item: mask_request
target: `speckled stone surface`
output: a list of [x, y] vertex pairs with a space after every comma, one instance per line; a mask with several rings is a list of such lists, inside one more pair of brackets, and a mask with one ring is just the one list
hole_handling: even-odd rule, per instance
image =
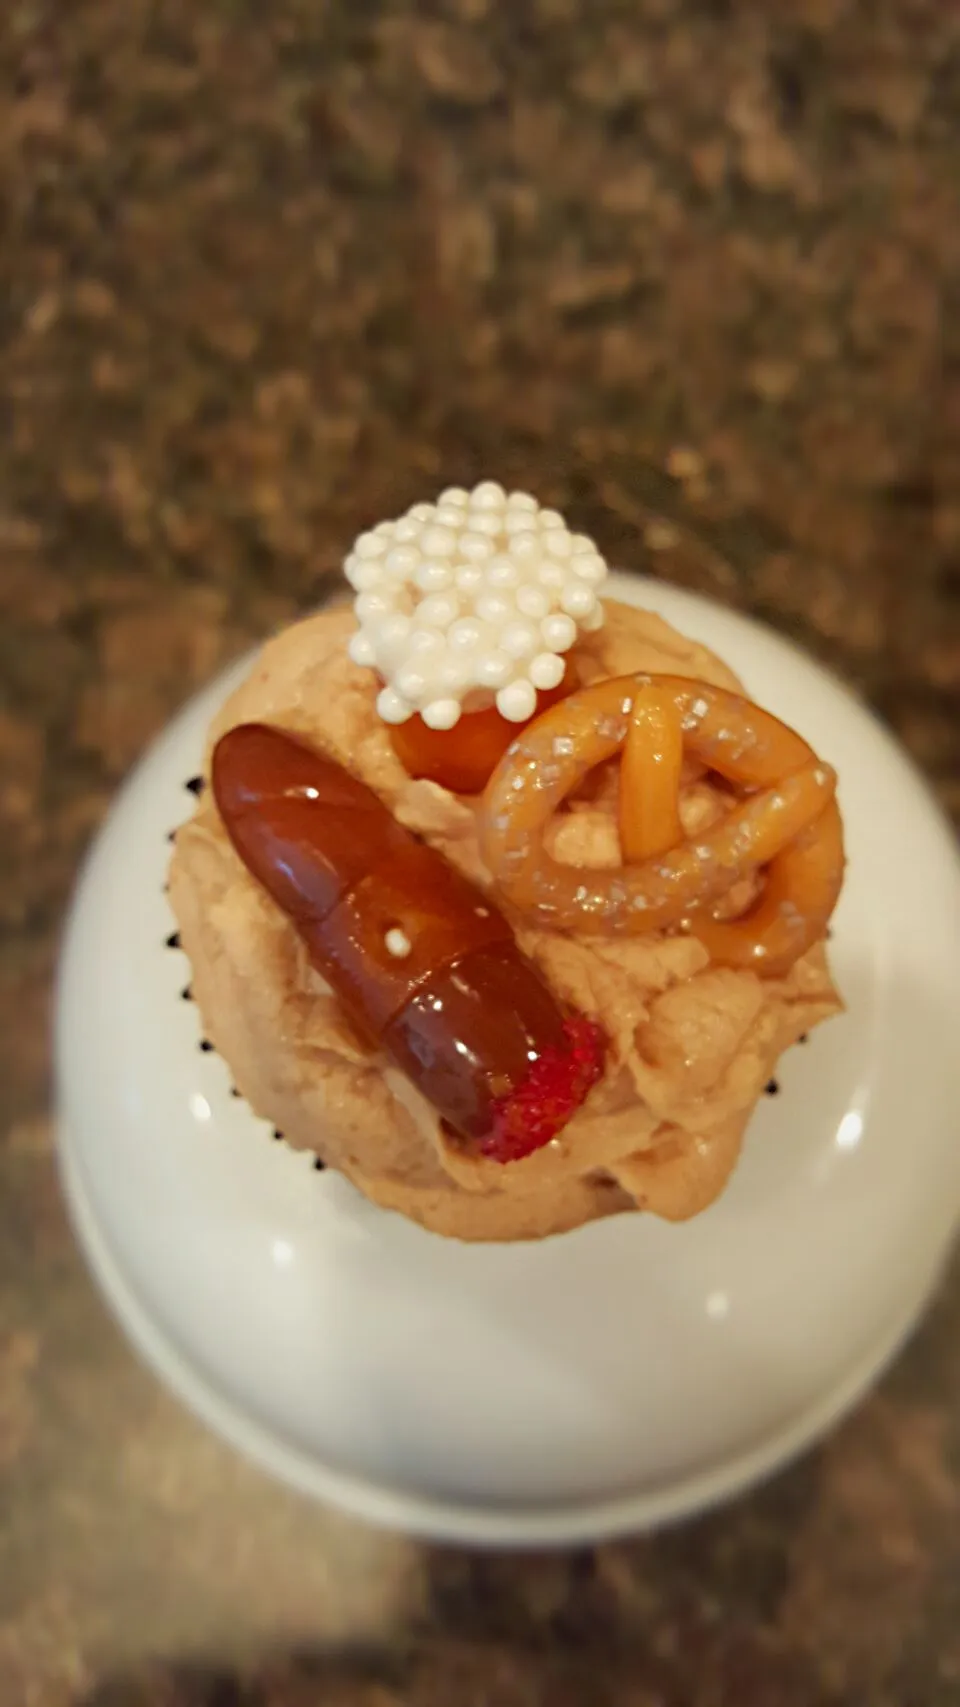
[[135, 1363], [92, 1292], [65, 1224], [51, 1153], [47, 1016], [59, 925], [76, 864], [123, 773], [185, 694], [239, 648], [308, 604], [357, 528], [447, 481], [498, 475], [567, 510], [610, 551], [766, 617], [854, 681], [899, 732], [955, 815], [960, 793], [960, 10], [942, 0], [296, 0], [7, 0], [0, 15], [0, 422], [0, 1105], [0, 1703], [14, 1707], [581, 1707], [943, 1707], [960, 1699], [960, 1274], [882, 1388], [819, 1452], [737, 1507], [654, 1539], [547, 1558], [470, 1557], [378, 1535], [279, 1491], [197, 1427]]

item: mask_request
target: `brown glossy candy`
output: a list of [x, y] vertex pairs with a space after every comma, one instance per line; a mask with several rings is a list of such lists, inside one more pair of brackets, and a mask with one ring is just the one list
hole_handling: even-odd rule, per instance
[[238, 726], [220, 739], [213, 754], [212, 776], [215, 801], [232, 842], [250, 872], [292, 920], [318, 970], [325, 976], [357, 1028], [385, 1050], [458, 1133], [480, 1141], [486, 1153], [510, 1161], [547, 1141], [565, 1124], [602, 1070], [603, 1040], [587, 1021], [565, 1017], [534, 966], [521, 954], [508, 922], [482, 890], [459, 874], [439, 853], [398, 824], [374, 792], [333, 761], [282, 730], [259, 724]]

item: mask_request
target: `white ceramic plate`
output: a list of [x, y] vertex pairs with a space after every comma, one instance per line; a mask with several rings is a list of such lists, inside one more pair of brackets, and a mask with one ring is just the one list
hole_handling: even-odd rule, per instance
[[174, 926], [163, 893], [168, 831], [188, 813], [184, 782], [198, 769], [206, 725], [238, 673], [218, 681], [171, 725], [127, 785], [92, 855], [74, 908], [63, 961], [58, 1031], [63, 1171], [78, 1233], [106, 1294], [137, 1346], [163, 1378], [214, 1427], [290, 1483], [377, 1520], [436, 1536], [510, 1544], [564, 1542], [648, 1526], [727, 1497], [801, 1449], [851, 1404], [875, 1376], [921, 1309], [945, 1257], [960, 1201], [960, 1050], [960, 878], [952, 839], [918, 776], [890, 738], [835, 681], [773, 634], [697, 598], [640, 578], [615, 579], [616, 595], [652, 607], [723, 654], [761, 702], [799, 729], [839, 770], [851, 865], [833, 940], [834, 969], [850, 1010], [782, 1062], [779, 1093], [758, 1108], [735, 1179], [719, 1203], [687, 1226], [627, 1215], [531, 1246], [468, 1246], [442, 1240], [370, 1205], [341, 1178], [288, 1151], [230, 1090], [226, 1064], [200, 1049], [197, 1008], [179, 998], [190, 968], [164, 941]]

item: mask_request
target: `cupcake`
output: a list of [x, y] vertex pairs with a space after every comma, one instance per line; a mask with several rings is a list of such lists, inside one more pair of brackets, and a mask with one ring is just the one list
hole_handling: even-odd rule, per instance
[[309, 616], [271, 640], [211, 727], [201, 793], [173, 848], [169, 892], [204, 1029], [248, 1101], [294, 1148], [310, 1150], [376, 1203], [455, 1239], [501, 1241], [544, 1237], [610, 1214], [638, 1209], [682, 1221], [715, 1200], [735, 1167], [748, 1121], [784, 1050], [841, 1007], [824, 951], [828, 920], [842, 881], [842, 842], [833, 774], [798, 736], [753, 704], [724, 662], [653, 614], [604, 598], [606, 567], [595, 545], [529, 496], [485, 482], [470, 493], [454, 488], [361, 536], [344, 562], [353, 602]]

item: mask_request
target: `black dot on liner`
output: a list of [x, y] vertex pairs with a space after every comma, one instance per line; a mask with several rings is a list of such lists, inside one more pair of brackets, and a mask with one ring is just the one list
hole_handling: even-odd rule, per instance
[[213, 1052], [214, 1046], [210, 1040], [205, 1038], [200, 1041], [199, 1045], [200, 1051], [206, 1053]]
[[193, 999], [192, 986], [188, 984], [181, 990], [181, 999], [185, 1001], [192, 1001]]
[[809, 1040], [809, 1035], [806, 1033], [800, 1035], [797, 1041], [801, 1044], [806, 1044]]
[[282, 1141], [284, 1138], [284, 1133], [280, 1129], [274, 1128], [273, 1135], [274, 1140]]
[[238, 1099], [240, 1098], [242, 1093], [240, 1091], [235, 1085], [230, 1088], [230, 1093], [231, 1097]]
[[777, 1079], [770, 1079], [765, 1086], [765, 1093], [768, 1095], [775, 1095], [779, 1093], [780, 1087]]
[[167, 833], [167, 841], [172, 844], [176, 841], [177, 831], [178, 830], [174, 829]]
[[186, 789], [198, 797], [203, 791], [205, 787], [205, 779], [201, 776], [197, 775], [188, 780], [185, 785]]
[[179, 932], [175, 931], [166, 938], [165, 946], [170, 949], [179, 949], [181, 945], [181, 941]]
[[313, 1165], [316, 1171], [325, 1171], [326, 1165], [319, 1157], [315, 1157]]

